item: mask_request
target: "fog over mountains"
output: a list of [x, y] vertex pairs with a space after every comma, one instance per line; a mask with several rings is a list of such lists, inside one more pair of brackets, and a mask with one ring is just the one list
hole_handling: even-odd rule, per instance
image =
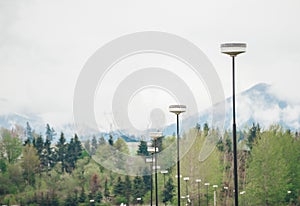
[[[237, 95], [236, 98], [236, 113], [237, 129], [242, 130], [255, 123], [259, 123], [263, 129], [267, 129], [271, 124], [278, 124], [287, 129], [296, 130], [300, 130], [300, 103], [289, 102], [277, 96], [272, 86], [264, 83], [259, 83]], [[26, 122], [29, 122], [31, 126], [35, 131], [36, 133], [44, 135], [46, 123], [48, 123], [52, 126], [50, 122], [41, 118], [38, 114], [30, 113], [25, 114], [11, 113], [10, 114], [0, 115], [0, 127], [8, 128], [9, 129], [13, 128], [17, 125], [24, 127], [26, 127]], [[231, 129], [232, 121], [232, 97], [225, 99], [225, 116], [224, 129]], [[195, 120], [202, 125], [206, 122], [210, 122], [211, 109], [207, 109], [195, 117], [188, 117], [183, 121], [191, 121], [194, 125]], [[72, 137], [75, 132], [75, 129], [72, 123], [66, 122], [65, 124], [58, 126], [54, 126], [54, 128], [59, 134], [62, 130], [67, 136]], [[175, 125], [170, 125], [164, 129], [164, 134], [169, 135], [175, 131]], [[118, 132], [114, 132], [114, 137], [116, 138], [122, 135]], [[131, 140], [123, 135], [122, 137], [127, 141]], [[106, 136], [107, 136], [107, 133], [102, 133]]]

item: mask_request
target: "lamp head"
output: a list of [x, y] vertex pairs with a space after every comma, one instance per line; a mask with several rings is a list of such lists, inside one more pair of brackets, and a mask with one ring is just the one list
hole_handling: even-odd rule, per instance
[[221, 44], [221, 52], [225, 54], [227, 54], [231, 56], [235, 56], [239, 54], [247, 52], [246, 51], [246, 43], [223, 43], [225, 44]]
[[169, 107], [169, 111], [178, 115], [179, 114], [185, 112], [186, 112], [186, 106], [184, 105], [170, 105]]

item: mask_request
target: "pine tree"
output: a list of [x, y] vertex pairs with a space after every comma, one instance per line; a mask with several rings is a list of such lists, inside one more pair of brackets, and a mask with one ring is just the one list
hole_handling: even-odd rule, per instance
[[166, 183], [165, 187], [163, 191], [163, 202], [165, 203], [170, 202], [172, 205], [174, 194], [174, 186], [172, 178], [169, 178], [167, 182]]
[[112, 145], [114, 144], [113, 137], [110, 133], [109, 138], [109, 140], [108, 141], [110, 146], [114, 146]]
[[128, 203], [130, 202], [130, 199], [132, 190], [132, 186], [130, 178], [127, 174], [125, 177], [124, 186], [125, 191], [124, 189], [124, 191], [125, 197]]
[[[136, 205], [137, 201], [137, 198], [141, 198], [142, 201], [143, 199], [142, 197], [145, 195], [144, 190], [145, 192], [145, 188], [143, 180], [140, 176], [135, 176], [134, 180], [133, 181], [132, 193], [133, 199], [133, 201]], [[139, 203], [142, 203], [140, 200]]]
[[46, 139], [50, 139], [48, 140], [52, 141], [56, 135], [56, 133], [54, 129], [49, 127], [51, 126], [48, 124], [46, 124], [46, 129], [45, 136], [46, 134]]
[[28, 144], [32, 144], [33, 142], [33, 135], [31, 127], [29, 123], [29, 122], [26, 123], [26, 127], [25, 136], [26, 136], [25, 145]]
[[208, 123], [204, 123], [203, 129], [204, 135], [205, 136], [207, 136], [210, 129], [208, 125]]
[[85, 202], [87, 197], [85, 193], [84, 187], [82, 185], [81, 190], [81, 192], [79, 198], [78, 202], [79, 200], [79, 203], [84, 203]]
[[108, 181], [106, 177], [104, 185], [104, 196], [105, 198], [109, 198], [110, 194], [110, 192], [108, 186]]
[[61, 162], [61, 170], [62, 174], [64, 172], [66, 168], [66, 164], [65, 160], [66, 160], [65, 158], [67, 149], [66, 138], [65, 140], [64, 134], [62, 131], [60, 137], [59, 141], [56, 146], [58, 150], [57, 153], [57, 161], [60, 162]]
[[91, 155], [95, 155], [97, 148], [98, 148], [98, 144], [95, 136], [92, 137], [91, 148]]
[[252, 144], [253, 146], [254, 141], [256, 138], [257, 137], [260, 135], [260, 128], [259, 124], [255, 125], [254, 122], [251, 128], [250, 128], [247, 140], [247, 145], [251, 150], [252, 148]]
[[137, 154], [143, 156], [149, 156], [148, 148], [147, 143], [147, 142], [142, 140], [139, 145], [138, 148]]
[[41, 158], [42, 158], [42, 154], [44, 146], [44, 142], [42, 136], [43, 135], [39, 135], [36, 139], [34, 146], [36, 148], [38, 156]]
[[113, 191], [114, 195], [117, 196], [124, 196], [125, 187], [124, 184], [125, 184], [122, 180], [120, 176], [118, 176], [117, 181], [114, 186]]
[[101, 136], [98, 141], [100, 146], [103, 145], [107, 144], [106, 143], [106, 142], [103, 136]]

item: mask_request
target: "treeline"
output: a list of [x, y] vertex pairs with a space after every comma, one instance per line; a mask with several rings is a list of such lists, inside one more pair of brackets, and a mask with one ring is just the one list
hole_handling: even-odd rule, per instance
[[[104, 153], [103, 147], [113, 147], [119, 151], [129, 154], [129, 150], [125, 141], [121, 138], [114, 141], [111, 135], [107, 142], [103, 136], [97, 138], [93, 136], [82, 143], [76, 134], [72, 137], [66, 138], [63, 132], [56, 138], [57, 132], [47, 124], [45, 135], [37, 134], [33, 131], [28, 122], [24, 131], [21, 127], [11, 130], [0, 128], [0, 204], [13, 205], [98, 205], [118, 205], [122, 203], [142, 203], [150, 196], [150, 186], [151, 180], [150, 176], [140, 176], [132, 177], [119, 175], [107, 170], [102, 166], [94, 162], [91, 157], [98, 152]], [[167, 181], [167, 187], [165, 202], [170, 201], [173, 196], [173, 181], [170, 177]], [[147, 146], [147, 142], [142, 142], [137, 152], [140, 155], [148, 155]], [[52, 142], [57, 139], [57, 142]]]
[[[149, 205], [151, 197], [151, 176], [147, 175], [132, 177], [115, 173], [94, 162], [92, 156], [105, 153], [109, 147], [126, 154], [130, 153], [127, 143], [121, 138], [115, 140], [111, 135], [107, 141], [104, 137], [93, 136], [82, 143], [76, 134], [72, 137], [65, 137], [64, 133], [60, 133], [58, 137], [55, 131], [47, 124], [44, 136], [35, 133], [27, 123], [25, 129], [17, 128], [10, 130], [2, 128], [0, 132], [0, 204], [13, 205], [97, 205], [143, 204]], [[278, 126], [272, 126], [268, 129], [261, 129], [258, 124], [254, 124], [250, 127], [238, 132], [238, 164], [239, 186], [239, 199], [242, 205], [300, 205], [300, 140], [298, 132], [293, 132], [285, 130]], [[180, 140], [181, 151], [186, 151], [181, 160], [181, 177], [189, 177], [188, 181], [181, 181], [181, 190], [182, 202], [195, 205], [213, 204], [215, 196], [217, 205], [232, 205], [234, 196], [233, 175], [232, 135], [230, 131], [221, 132], [217, 129], [211, 128], [205, 123], [202, 128], [199, 124], [184, 133]], [[158, 197], [160, 204], [177, 205], [176, 163], [172, 165], [167, 174], [158, 174]], [[157, 139], [157, 146], [161, 152], [177, 140], [175, 135]], [[147, 142], [140, 141], [135, 155], [149, 156]], [[214, 143], [214, 149], [203, 159], [203, 148], [208, 142]], [[122, 158], [117, 165], [122, 169]], [[154, 189], [153, 191], [153, 203], [155, 202]], [[204, 185], [209, 182], [209, 186]]]

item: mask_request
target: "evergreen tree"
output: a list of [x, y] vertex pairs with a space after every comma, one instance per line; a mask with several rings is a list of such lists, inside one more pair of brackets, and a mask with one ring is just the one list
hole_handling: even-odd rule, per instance
[[61, 162], [61, 172], [64, 172], [66, 168], [66, 156], [65, 158], [66, 154], [67, 148], [66, 140], [64, 136], [64, 134], [65, 133], [61, 132], [60, 138], [56, 146], [58, 151], [57, 152], [57, 161], [60, 162]]
[[141, 142], [140, 140], [140, 145], [139, 143], [137, 154], [143, 156], [149, 156], [148, 148], [147, 143], [147, 142], [142, 140]]
[[171, 179], [170, 177], [166, 183], [165, 187], [163, 191], [163, 202], [165, 203], [170, 202], [171, 204], [173, 203], [174, 191], [174, 186], [172, 178]]
[[97, 148], [98, 148], [98, 144], [95, 136], [92, 137], [91, 148], [91, 155], [95, 155]]
[[208, 125], [208, 123], [204, 123], [203, 129], [204, 135], [205, 136], [207, 136], [210, 129]]
[[103, 136], [102, 135], [99, 139], [99, 141], [98, 141], [100, 146], [103, 145], [107, 144], [106, 143], [106, 142]]
[[[144, 193], [148, 193], [146, 192], [150, 191], [151, 187], [151, 180], [150, 169], [146, 168], [145, 167], [143, 174], [144, 172], [143, 179], [144, 189]], [[149, 175], [146, 175], [147, 174]]]
[[124, 189], [124, 191], [125, 197], [128, 203], [130, 202], [130, 199], [132, 191], [132, 186], [130, 178], [127, 174], [125, 177], [124, 186], [125, 191]]
[[36, 139], [34, 146], [36, 148], [38, 156], [41, 158], [42, 158], [42, 154], [44, 146], [44, 142], [42, 137], [40, 134]]
[[25, 145], [28, 144], [32, 144], [33, 142], [33, 135], [31, 127], [28, 121], [26, 124], [25, 137], [26, 135]]
[[45, 136], [46, 134], [46, 139], [49, 139], [50, 141], [50, 142], [55, 138], [56, 134], [55, 130], [52, 128], [51, 129], [49, 124], [46, 124], [46, 129]]
[[113, 191], [114, 195], [117, 196], [124, 196], [125, 187], [124, 184], [125, 184], [122, 180], [120, 176], [118, 176], [117, 181], [114, 186]]
[[109, 140], [108, 141], [110, 146], [114, 146], [112, 145], [114, 144], [113, 137], [110, 133], [109, 138]]
[[[142, 200], [143, 200], [142, 196], [143, 197], [145, 193], [144, 194], [145, 189], [143, 179], [139, 176], [135, 176], [133, 182], [132, 193], [133, 201], [135, 204], [138, 203], [137, 200], [137, 198], [142, 198]], [[143, 202], [138, 202], [141, 203]]]
[[82, 185], [81, 190], [81, 191], [78, 202], [80, 203], [84, 203], [86, 201], [87, 197], [85, 193], [84, 187]]
[[105, 198], [109, 198], [110, 194], [110, 192], [108, 186], [108, 181], [106, 177], [104, 185], [104, 196]]
[[254, 122], [251, 128], [250, 127], [249, 133], [247, 139], [247, 145], [251, 150], [252, 148], [252, 146], [254, 141], [257, 136], [259, 136], [260, 131], [260, 127], [259, 124], [255, 125]]

